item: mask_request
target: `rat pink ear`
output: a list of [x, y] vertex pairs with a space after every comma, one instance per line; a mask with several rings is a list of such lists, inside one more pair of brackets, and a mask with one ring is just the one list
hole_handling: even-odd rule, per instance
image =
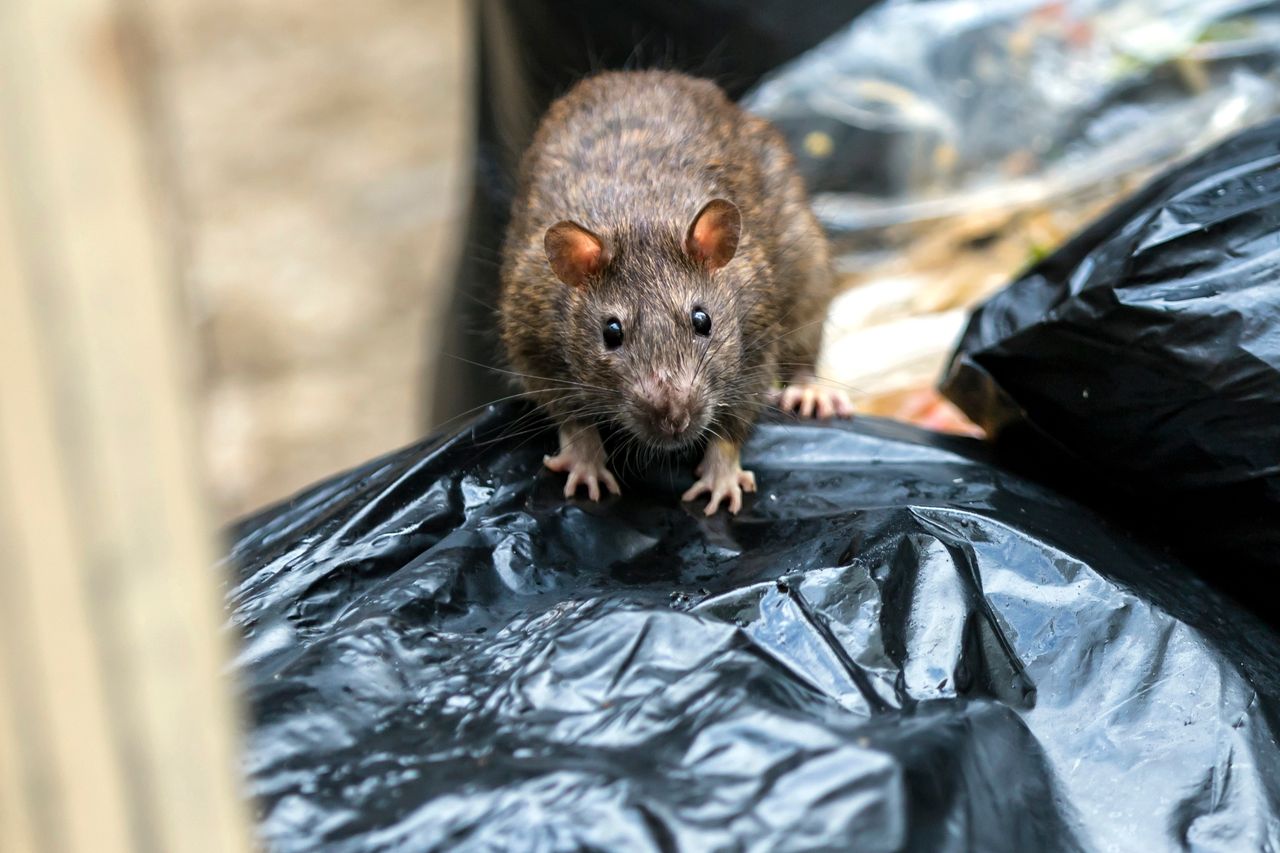
[[733, 203], [724, 199], [713, 199], [702, 208], [690, 224], [685, 240], [685, 250], [695, 262], [711, 270], [722, 268], [732, 259], [737, 249], [741, 232], [741, 218], [739, 210]]
[[583, 286], [589, 278], [601, 271], [610, 261], [609, 252], [599, 236], [574, 222], [562, 221], [549, 228], [544, 237], [544, 247], [551, 267], [557, 277], [564, 283], [578, 287]]

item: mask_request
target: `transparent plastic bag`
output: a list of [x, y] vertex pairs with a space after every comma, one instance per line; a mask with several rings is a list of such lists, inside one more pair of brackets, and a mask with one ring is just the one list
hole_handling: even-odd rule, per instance
[[934, 0], [930, 2], [887, 2], [858, 18], [848, 28], [770, 76], [745, 97], [744, 106], [776, 123], [788, 137], [813, 192], [819, 216], [831, 231], [842, 233], [989, 209], [1041, 203], [1202, 149], [1245, 125], [1265, 119], [1280, 110], [1280, 3], [1172, 0], [1080, 2]]
[[860, 412], [910, 418], [901, 402], [929, 392], [963, 324], [963, 314], [1171, 162], [1206, 149], [1240, 129], [1280, 114], [1280, 2], [1113, 0], [1106, 2], [898, 0], [877, 5], [821, 44], [766, 77], [742, 99], [745, 107], [772, 121], [787, 137], [813, 195], [815, 210], [833, 240], [844, 292], [832, 308], [820, 374], [852, 390]]

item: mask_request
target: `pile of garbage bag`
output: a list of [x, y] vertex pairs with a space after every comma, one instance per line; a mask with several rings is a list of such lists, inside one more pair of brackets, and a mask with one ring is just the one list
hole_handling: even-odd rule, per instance
[[832, 426], [778, 422], [760, 426], [744, 452], [761, 488], [739, 517], [712, 517], [679, 500], [683, 468], [624, 473], [624, 496], [599, 504], [562, 498], [562, 479], [541, 467], [555, 432], [511, 439], [511, 424], [527, 410], [503, 404], [464, 427], [346, 473], [246, 522], [236, 531], [229, 608], [244, 645], [238, 667], [253, 713], [245, 766], [264, 841], [272, 850], [976, 850], [1263, 849], [1280, 844], [1280, 751], [1275, 742], [1280, 649], [1276, 636], [1187, 571], [1068, 498], [992, 465], [984, 445], [871, 418]]
[[[743, 452], [760, 485], [739, 516], [706, 516], [681, 500], [690, 460], [620, 470], [624, 495], [600, 503], [562, 497], [562, 479], [541, 465], [557, 438], [523, 403], [499, 403], [242, 521], [229, 532], [227, 611], [242, 645], [235, 666], [251, 712], [244, 770], [264, 843], [272, 850], [1247, 850], [1280, 848], [1280, 644], [1262, 586], [1280, 561], [1280, 204], [1280, 123], [1263, 123], [1156, 177], [974, 311], [942, 377], [942, 389], [991, 439], [958, 438], [875, 417], [823, 424], [768, 417]], [[589, 68], [655, 64], [742, 69], [725, 86], [792, 133], [833, 231], [903, 223], [909, 194], [932, 194], [930, 217], [989, 190], [991, 169], [1029, 144], [1044, 177], [1119, 162], [1098, 153], [1157, 121], [1165, 148], [1121, 151], [1149, 167], [1237, 128], [1229, 122], [1175, 134], [1226, 90], [1251, 109], [1270, 110], [1270, 4], [1221, 3], [1194, 15], [1187, 3], [1101, 3], [1093, 27], [1139, 7], [1188, 24], [1145, 54], [1146, 68], [1198, 73], [1180, 56], [1230, 41], [1241, 67], [1201, 63], [1206, 94], [1122, 104], [1132, 75], [1072, 77], [1076, 99], [1060, 105], [1042, 85], [1098, 43], [1073, 24], [1076, 4], [909, 2], [801, 12], [779, 2], [481, 3], [480, 131], [469, 245], [497, 248], [515, 159], [545, 103]], [[488, 336], [493, 260], [474, 252], [461, 267], [448, 352], [464, 355], [438, 376], [440, 418], [499, 395]], [[1003, 62], [1021, 56], [1039, 70], [1011, 103], [1022, 105], [1007, 137], [995, 130], [981, 85], [923, 108], [919, 100], [968, 68], [1009, 96]], [[893, 69], [900, 115], [877, 147], [841, 121], [885, 113], [836, 102], [892, 90], [864, 84], [868, 64]], [[971, 17], [932, 18], [916, 51], [850, 49], [932, 9]], [[1028, 19], [1062, 43], [1062, 51], [1014, 52]], [[869, 185], [847, 151], [898, 163]], [[1085, 120], [1101, 102], [1117, 105], [1110, 121]], [[936, 155], [944, 126], [955, 151]]]
[[1279, 626], [1280, 614], [1269, 593], [1271, 576], [1280, 562], [1280, 123], [1274, 120], [1240, 134], [1202, 156], [1161, 176], [973, 312], [943, 384], [943, 391], [995, 438], [1007, 461], [1084, 499], [1186, 555], [1206, 576]]

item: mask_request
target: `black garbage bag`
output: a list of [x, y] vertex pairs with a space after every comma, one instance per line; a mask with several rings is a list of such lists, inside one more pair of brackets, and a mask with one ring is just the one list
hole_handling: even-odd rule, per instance
[[244, 522], [233, 534], [230, 611], [245, 644], [237, 665], [253, 710], [246, 769], [267, 845], [278, 851], [467, 850], [1260, 850], [1280, 847], [1280, 751], [1275, 740], [1280, 658], [1277, 637], [1180, 567], [1144, 548], [1084, 508], [988, 463], [981, 444], [869, 419], [835, 426], [764, 423], [744, 450], [761, 486], [738, 518], [701, 516], [700, 506], [679, 503], [680, 468], [626, 476], [624, 497], [599, 504], [561, 498], [562, 479], [540, 468], [556, 437], [550, 428], [527, 434], [527, 409], [497, 405], [465, 428], [369, 463]]
[[996, 438], [1009, 461], [1098, 505], [1110, 515], [1147, 528], [1154, 539], [1175, 545], [1205, 575], [1275, 622], [1280, 619], [1269, 588], [1280, 563], [1280, 122], [1271, 122], [1244, 132], [1154, 181], [974, 312], [942, 383], [944, 393]]

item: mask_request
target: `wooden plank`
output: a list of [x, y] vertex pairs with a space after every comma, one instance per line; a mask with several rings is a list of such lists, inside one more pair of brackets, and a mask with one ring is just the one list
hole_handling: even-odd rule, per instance
[[210, 535], [196, 466], [189, 363], [172, 263], [162, 242], [135, 77], [128, 73], [124, 18], [112, 0], [5, 0], [0, 6], [0, 442], [0, 559], [5, 592], [0, 601], [0, 843], [5, 851], [237, 851], [249, 849], [246, 810], [238, 792], [234, 705], [223, 668], [228, 657]]

